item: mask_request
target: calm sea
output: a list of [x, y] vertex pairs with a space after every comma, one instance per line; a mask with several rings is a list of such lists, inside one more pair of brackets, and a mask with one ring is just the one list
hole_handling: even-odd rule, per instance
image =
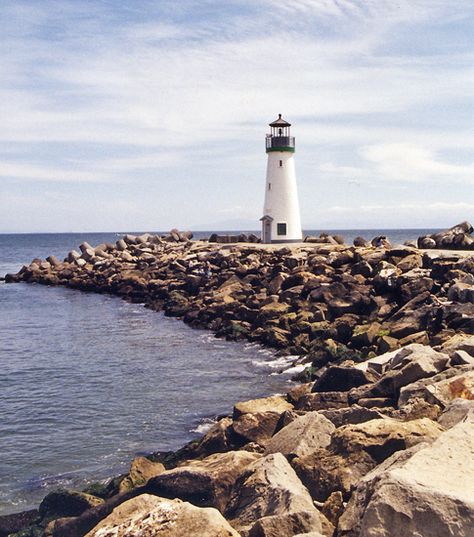
[[[235, 401], [286, 391], [292, 371], [280, 372], [291, 366], [291, 359], [276, 358], [272, 352], [251, 344], [221, 341], [205, 331], [192, 330], [181, 322], [113, 297], [84, 293], [62, 288], [50, 288], [37, 285], [0, 283], [0, 515], [31, 508], [50, 490], [61, 486], [79, 488], [89, 482], [125, 472], [131, 459], [136, 454], [177, 448], [196, 436], [216, 414], [229, 413]], [[122, 234], [110, 233], [84, 234], [0, 234], [0, 275], [16, 271], [34, 258], [54, 254], [61, 258], [85, 240], [94, 245], [104, 242], [115, 242]], [[358, 234], [368, 238], [384, 233], [396, 244], [433, 230], [337, 231], [350, 241]], [[198, 233], [197, 237], [208, 237], [210, 233]]]

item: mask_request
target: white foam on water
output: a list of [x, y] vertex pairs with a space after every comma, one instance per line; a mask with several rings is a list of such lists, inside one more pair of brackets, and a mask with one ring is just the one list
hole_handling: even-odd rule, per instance
[[204, 418], [195, 428], [190, 430], [190, 432], [200, 434], [202, 435], [208, 432], [217, 422], [217, 420], [209, 418]]
[[256, 367], [261, 369], [265, 369], [270, 371], [279, 370], [286, 370], [291, 367], [294, 362], [298, 360], [299, 356], [292, 356], [284, 356], [278, 357], [273, 360], [252, 360], [252, 365]]
[[279, 372], [274, 372], [269, 375], [273, 376], [278, 375], [283, 375], [292, 376], [296, 374], [299, 374], [311, 366], [307, 364], [299, 364]]

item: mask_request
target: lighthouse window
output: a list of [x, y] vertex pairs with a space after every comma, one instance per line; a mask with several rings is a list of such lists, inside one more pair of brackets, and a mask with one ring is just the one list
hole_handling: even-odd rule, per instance
[[279, 236], [286, 235], [287, 233], [287, 224], [285, 223], [277, 223], [277, 235], [281, 235]]
[[279, 166], [282, 167], [283, 166], [283, 162], [281, 159], [279, 162]]
[[268, 183], [268, 190], [271, 190], [271, 183]]

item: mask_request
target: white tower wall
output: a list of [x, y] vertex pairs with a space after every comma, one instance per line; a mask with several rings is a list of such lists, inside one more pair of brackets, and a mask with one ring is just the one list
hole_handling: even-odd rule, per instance
[[[302, 240], [302, 232], [294, 161], [294, 153], [287, 151], [269, 151], [268, 156], [265, 191], [264, 216], [268, 216], [273, 219], [266, 224], [271, 227], [271, 242], [298, 242]], [[286, 234], [282, 234], [282, 226], [277, 224], [286, 224]], [[267, 237], [262, 237], [265, 242], [270, 242]], [[265, 220], [262, 227], [266, 225]]]

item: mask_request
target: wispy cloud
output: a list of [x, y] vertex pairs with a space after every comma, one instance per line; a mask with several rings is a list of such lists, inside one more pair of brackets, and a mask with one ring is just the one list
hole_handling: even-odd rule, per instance
[[[472, 18], [472, 5], [466, 0], [449, 4], [442, 0], [364, 0], [261, 0], [235, 0], [218, 6], [212, 1], [155, 2], [144, 0], [112, 7], [108, 2], [5, 0], [0, 8], [0, 22], [4, 31], [0, 37], [0, 140], [5, 150], [0, 175], [3, 179], [73, 184], [124, 183], [138, 177], [142, 184], [159, 184], [173, 197], [168, 203], [180, 207], [178, 192], [173, 195], [173, 182], [199, 181], [202, 191], [214, 188], [210, 196], [222, 209], [248, 205], [247, 194], [237, 189], [243, 178], [260, 177], [264, 164], [248, 152], [261, 141], [265, 123], [280, 111], [294, 119], [298, 142], [307, 163], [317, 169], [321, 183], [337, 177], [367, 181], [425, 181], [432, 177], [472, 185], [472, 161], [466, 153], [473, 145], [471, 89], [474, 85], [473, 52], [461, 46], [457, 32], [446, 25], [468, 26]], [[230, 186], [216, 193], [211, 170]], [[436, 47], [426, 49], [423, 41], [437, 33]], [[192, 220], [210, 220], [197, 205]], [[457, 121], [442, 120], [451, 114]]]

